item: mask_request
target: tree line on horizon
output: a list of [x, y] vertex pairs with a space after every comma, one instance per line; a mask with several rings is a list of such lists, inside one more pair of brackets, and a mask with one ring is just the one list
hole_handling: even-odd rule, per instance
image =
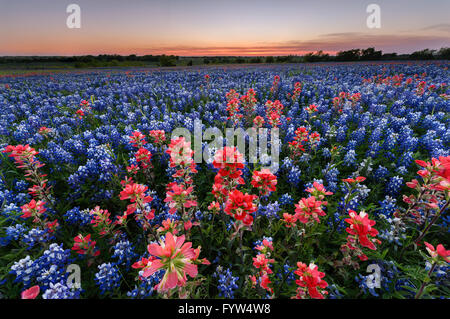
[[297, 63], [320, 62], [339, 62], [393, 60], [437, 60], [441, 59], [446, 60], [450, 60], [450, 48], [446, 47], [439, 50], [426, 49], [409, 54], [385, 53], [372, 47], [365, 49], [355, 49], [339, 51], [336, 55], [330, 55], [322, 51], [312, 52], [302, 55], [245, 57], [240, 56], [187, 57], [183, 57], [172, 55], [146, 55], [140, 56], [133, 54], [126, 56], [115, 54], [103, 54], [96, 56], [91, 55], [77, 56], [4, 56], [0, 57], [0, 65], [34, 65], [63, 64], [78, 68], [94, 67], [141, 66], [153, 65], [158, 66], [175, 66], [179, 65], [190, 66], [194, 65], [223, 64], [266, 63]]

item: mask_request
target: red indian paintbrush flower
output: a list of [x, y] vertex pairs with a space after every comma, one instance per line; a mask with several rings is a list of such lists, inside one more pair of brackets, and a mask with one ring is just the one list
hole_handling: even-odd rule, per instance
[[225, 205], [225, 212], [229, 215], [234, 217], [238, 220], [241, 220], [245, 225], [250, 226], [253, 222], [253, 218], [250, 214], [255, 212], [258, 209], [254, 201], [257, 197], [256, 195], [250, 195], [246, 193], [244, 194], [238, 190], [235, 189], [230, 193], [227, 201]]
[[158, 259], [154, 259], [144, 270], [143, 277], [147, 277], [150, 276], [160, 269], [165, 270], [165, 274], [157, 286], [158, 291], [161, 292], [167, 291], [178, 286], [180, 287], [184, 286], [187, 280], [187, 275], [193, 278], [197, 277], [198, 271], [196, 261], [198, 254], [192, 247], [192, 242], [185, 242], [185, 236], [183, 235], [178, 237], [169, 232], [165, 237], [165, 241], [161, 240], [159, 244], [155, 243], [149, 244], [147, 248], [150, 255], [160, 258]]
[[357, 238], [360, 245], [368, 248], [372, 250], [376, 250], [375, 244], [376, 240], [368, 237], [375, 237], [379, 232], [373, 227], [377, 222], [370, 220], [368, 214], [363, 211], [359, 214], [352, 210], [349, 210], [349, 214], [350, 218], [345, 219], [344, 221], [351, 225], [345, 229], [349, 234], [355, 236], [355, 240]]
[[34, 299], [39, 295], [40, 291], [40, 287], [37, 285], [36, 285], [32, 287], [23, 291], [22, 291], [21, 295], [21, 299]]
[[266, 195], [270, 192], [272, 192], [276, 190], [277, 181], [277, 177], [268, 169], [263, 169], [260, 171], [254, 171], [253, 174], [251, 183], [253, 187], [259, 189], [260, 193], [262, 196]]
[[440, 259], [442, 258], [445, 262], [449, 263], [450, 261], [450, 250], [446, 250], [444, 246], [442, 244], [438, 244], [435, 249], [433, 245], [429, 244], [428, 242], [424, 242], [426, 249], [430, 255], [433, 259]]
[[22, 206], [22, 211], [23, 215], [20, 217], [25, 218], [34, 217], [34, 222], [37, 222], [42, 214], [46, 211], [45, 206], [44, 208], [45, 202], [38, 200], [40, 201], [35, 201], [33, 198], [29, 203]]
[[227, 146], [217, 151], [214, 157], [213, 165], [215, 168], [219, 168], [219, 175], [223, 177], [229, 176], [229, 177], [234, 179], [239, 178], [243, 172], [239, 170], [244, 168], [243, 159], [243, 155], [238, 151], [236, 147], [229, 147]]
[[316, 222], [320, 223], [319, 216], [325, 216], [326, 214], [322, 209], [323, 203], [315, 198], [315, 196], [309, 196], [311, 197], [301, 199], [298, 204], [295, 204], [296, 209], [295, 212], [295, 219], [305, 224], [311, 221], [311, 218], [315, 220]]
[[174, 182], [167, 184], [166, 199], [163, 201], [168, 203], [169, 209], [169, 214], [174, 214], [178, 209], [182, 210], [184, 206], [184, 208], [188, 208], [192, 207], [197, 206], [197, 202], [193, 198], [192, 193], [194, 188], [191, 186], [187, 188], [182, 184], [178, 184]]
[[[298, 262], [297, 265], [298, 269], [294, 273], [300, 277], [296, 280], [296, 284], [300, 286], [297, 290], [297, 296], [293, 298], [304, 299], [306, 296], [306, 291], [312, 299], [324, 299], [324, 294], [327, 294], [328, 292], [322, 289], [326, 288], [328, 285], [328, 283], [322, 279], [326, 275], [322, 272], [318, 271], [318, 266], [312, 263], [308, 266], [302, 262]], [[321, 290], [318, 290], [319, 287]]]
[[306, 189], [306, 191], [322, 202], [322, 204], [326, 206], [328, 204], [327, 201], [323, 201], [324, 197], [329, 195], [333, 195], [333, 193], [326, 190], [324, 186], [321, 184], [317, 182], [314, 182], [312, 187]]
[[74, 238], [74, 244], [72, 248], [75, 252], [79, 254], [84, 255], [98, 256], [101, 252], [99, 250], [95, 248], [96, 244], [96, 241], [92, 241], [91, 239], [91, 235], [89, 234], [85, 236], [84, 236], [80, 234]]
[[139, 148], [146, 144], [145, 137], [145, 135], [138, 131], [134, 131], [130, 137], [129, 135], [130, 141], [130, 142], [134, 147]]

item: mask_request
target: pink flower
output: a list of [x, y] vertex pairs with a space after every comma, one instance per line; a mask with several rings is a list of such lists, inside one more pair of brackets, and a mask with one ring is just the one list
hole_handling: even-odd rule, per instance
[[333, 193], [326, 190], [324, 186], [322, 184], [315, 182], [314, 182], [312, 187], [306, 189], [306, 192], [308, 192], [312, 195], [323, 202], [321, 203], [326, 206], [327, 204], [327, 202], [322, 200], [326, 197], [324, 196], [332, 195]]
[[296, 209], [295, 212], [295, 218], [301, 222], [306, 224], [307, 223], [313, 219], [318, 223], [320, 223], [318, 216], [325, 216], [326, 214], [322, 209], [322, 202], [317, 200], [314, 196], [309, 196], [311, 197], [301, 199], [298, 204], [295, 204]]
[[168, 203], [169, 209], [169, 214], [173, 214], [180, 209], [193, 207], [197, 206], [197, 202], [193, 198], [191, 194], [193, 191], [193, 187], [191, 186], [187, 188], [182, 184], [178, 184], [174, 182], [167, 184], [166, 198], [164, 202]]
[[440, 257], [448, 263], [449, 261], [450, 263], [450, 250], [446, 250], [444, 246], [442, 244], [438, 244], [436, 248], [436, 250], [433, 245], [429, 244], [428, 242], [424, 242], [426, 249], [432, 258], [438, 258]]
[[39, 295], [40, 291], [40, 287], [37, 285], [36, 285], [32, 287], [23, 291], [22, 291], [21, 295], [21, 299], [34, 299]]
[[136, 161], [142, 163], [142, 167], [145, 168], [149, 167], [151, 164], [151, 159], [152, 155], [151, 152], [144, 148], [140, 148], [135, 154]]
[[146, 144], [145, 137], [146, 136], [138, 131], [134, 131], [130, 137], [129, 135], [130, 141], [130, 142], [134, 147], [139, 148]]
[[44, 206], [46, 202], [40, 201], [40, 200], [36, 202], [33, 198], [28, 205], [27, 203], [21, 207], [23, 215], [20, 217], [25, 218], [34, 217], [34, 221], [36, 222], [39, 220], [39, 216], [43, 214], [46, 210]]
[[151, 255], [159, 258], [151, 262], [144, 270], [143, 277], [146, 277], [150, 276], [160, 269], [165, 270], [165, 274], [157, 286], [159, 292], [167, 291], [178, 286], [180, 287], [184, 286], [187, 280], [187, 274], [194, 279], [198, 273], [197, 265], [193, 263], [196, 257], [196, 253], [192, 247], [192, 242], [185, 242], [185, 236], [173, 236], [170, 232], [165, 235], [165, 241], [160, 241], [160, 244], [153, 243], [148, 245], [147, 249]]

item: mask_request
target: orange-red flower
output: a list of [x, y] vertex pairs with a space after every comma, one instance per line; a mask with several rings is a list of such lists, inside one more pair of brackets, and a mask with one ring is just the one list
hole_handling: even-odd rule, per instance
[[167, 291], [178, 286], [180, 287], [184, 286], [187, 280], [187, 275], [193, 278], [197, 277], [198, 271], [197, 266], [194, 262], [198, 256], [193, 248], [191, 242], [185, 242], [185, 236], [183, 235], [178, 237], [169, 232], [165, 237], [165, 241], [161, 240], [159, 244], [153, 243], [147, 246], [149, 254], [158, 258], [148, 263], [144, 270], [143, 276], [146, 277], [150, 276], [158, 270], [161, 269], [165, 270], [165, 274], [157, 286], [158, 291]]

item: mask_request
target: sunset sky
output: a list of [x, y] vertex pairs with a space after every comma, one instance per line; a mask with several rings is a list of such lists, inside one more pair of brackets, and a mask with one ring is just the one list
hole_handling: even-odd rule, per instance
[[[425, 48], [435, 49], [450, 45], [450, 0], [373, 0], [369, 1], [349, 0], [310, 1], [292, 0], [124, 0], [35, 0], [31, 1], [17, 0], [0, 0], [0, 55], [31, 55], [138, 54], [173, 54], [183, 56], [224, 55], [274, 55], [303, 54], [307, 52], [321, 50], [331, 53], [341, 50], [373, 46], [386, 52], [408, 53]], [[81, 8], [81, 29], [69, 29], [66, 25], [66, 6], [76, 2]], [[366, 8], [371, 2], [381, 6], [381, 29], [369, 29], [366, 25]]]

